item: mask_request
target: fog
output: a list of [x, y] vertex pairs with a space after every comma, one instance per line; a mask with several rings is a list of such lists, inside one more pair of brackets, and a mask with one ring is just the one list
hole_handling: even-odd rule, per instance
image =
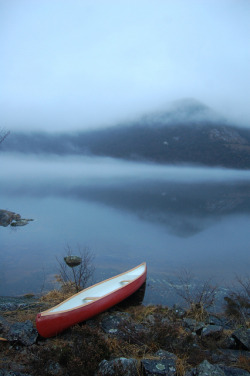
[[78, 244], [89, 247], [95, 255], [96, 277], [97, 281], [123, 271], [143, 261], [148, 263], [148, 284], [145, 302], [169, 304], [169, 294], [165, 282], [183, 268], [190, 269], [200, 279], [211, 278], [223, 286], [232, 282], [236, 275], [246, 275], [249, 270], [249, 221], [250, 213], [249, 172], [224, 169], [164, 166], [120, 161], [108, 158], [37, 156], [4, 153], [1, 156], [2, 169], [0, 190], [1, 198], [1, 209], [8, 209], [21, 214], [25, 218], [33, 218], [34, 222], [19, 228], [0, 228], [0, 240], [1, 244], [0, 261], [1, 272], [0, 295], [14, 295], [29, 292], [39, 292], [44, 288], [50, 288], [54, 286], [51, 282], [57, 270], [56, 257], [62, 257], [65, 252], [65, 245], [70, 244], [75, 250]]
[[60, 184], [62, 179], [66, 186], [72, 184], [82, 183], [82, 185], [91, 183], [114, 184], [120, 184], [120, 182], [132, 180], [133, 181], [141, 180], [175, 182], [179, 183], [218, 182], [250, 181], [249, 171], [218, 168], [183, 166], [160, 165], [140, 162], [141, 163], [117, 160], [119, 159], [84, 156], [64, 156], [28, 155], [16, 153], [5, 153], [1, 155], [1, 164], [4, 168], [1, 171], [1, 188], [6, 182], [13, 182], [13, 186], [20, 184], [26, 185], [31, 184], [37, 185], [41, 182], [47, 183], [52, 182]]
[[108, 0], [104, 2], [59, 0], [55, 1], [6, 0], [0, 3], [0, 39], [2, 55], [0, 63], [0, 77], [1, 81], [0, 106], [2, 126], [10, 130], [23, 129], [57, 131], [105, 126], [159, 109], [163, 110], [173, 101], [184, 98], [196, 98], [234, 122], [248, 126], [250, 122], [249, 104], [250, 90], [249, 57], [250, 2], [243, 0], [207, 0], [203, 1], [197, 0], [156, 0], [120, 1]]

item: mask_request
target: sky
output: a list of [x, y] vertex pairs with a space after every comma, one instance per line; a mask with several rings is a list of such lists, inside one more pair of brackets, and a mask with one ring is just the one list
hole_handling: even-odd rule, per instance
[[1, 48], [0, 71], [0, 101], [1, 127], [11, 130], [27, 130], [68, 131], [107, 126], [124, 121], [158, 109], [163, 110], [172, 102], [185, 98], [193, 98], [198, 100], [241, 125], [250, 126], [250, 41], [250, 0], [72, 0], [0, 0], [0, 42]]

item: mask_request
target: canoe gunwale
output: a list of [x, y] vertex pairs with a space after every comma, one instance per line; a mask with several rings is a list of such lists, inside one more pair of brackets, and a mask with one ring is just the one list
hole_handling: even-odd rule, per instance
[[[52, 316], [74, 311], [95, 303], [104, 298], [118, 291], [123, 289], [140, 278], [147, 272], [146, 261], [127, 271], [97, 283], [73, 295], [67, 299], [55, 306], [45, 311], [39, 313], [38, 315], [41, 317]], [[52, 312], [50, 311], [56, 308], [59, 307], [76, 296], [81, 294], [85, 291], [89, 290], [96, 286], [103, 284], [103, 283], [119, 277], [126, 274], [131, 272], [136, 269], [137, 269], [144, 265], [145, 267], [144, 272], [140, 274], [136, 277], [132, 279], [124, 285], [122, 285], [116, 289], [113, 290], [104, 295], [102, 295], [94, 300], [91, 300], [75, 307], [70, 308], [68, 309]]]

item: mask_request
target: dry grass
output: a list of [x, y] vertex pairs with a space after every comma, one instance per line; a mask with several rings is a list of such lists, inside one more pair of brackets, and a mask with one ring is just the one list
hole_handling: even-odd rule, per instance
[[141, 306], [136, 306], [130, 307], [126, 310], [131, 316], [135, 321], [140, 322], [144, 322], [149, 315], [162, 315], [160, 316], [165, 317], [167, 316], [169, 312], [168, 308], [167, 308], [160, 306], [155, 306], [151, 305], [145, 306], [139, 305]]
[[107, 340], [107, 344], [111, 354], [112, 352], [112, 356], [117, 357], [134, 358], [139, 360], [140, 359], [144, 358], [147, 354], [147, 346], [137, 345], [139, 344], [133, 344], [120, 340], [116, 338], [110, 338]]
[[177, 359], [176, 366], [176, 376], [183, 376], [185, 375], [187, 370], [190, 366], [188, 363], [188, 356], [185, 356], [181, 358], [178, 357]]
[[250, 374], [250, 359], [246, 357], [242, 356], [240, 356], [236, 364], [235, 363], [235, 367], [237, 367], [245, 370], [249, 372]]
[[191, 304], [189, 309], [188, 309], [186, 313], [186, 317], [188, 317], [194, 319], [199, 322], [200, 321], [205, 321], [208, 316], [208, 314], [203, 305], [201, 304]]
[[74, 285], [73, 287], [72, 283], [68, 283], [64, 285], [63, 286], [60, 290], [55, 289], [50, 291], [41, 297], [41, 302], [53, 303], [53, 305], [59, 304], [61, 302], [67, 299], [72, 296], [75, 292]]

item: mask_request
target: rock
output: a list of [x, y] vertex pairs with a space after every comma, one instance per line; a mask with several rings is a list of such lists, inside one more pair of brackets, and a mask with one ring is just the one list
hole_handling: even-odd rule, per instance
[[157, 352], [153, 355], [162, 359], [170, 359], [175, 361], [176, 363], [177, 359], [177, 356], [174, 354], [164, 350], [161, 349], [157, 351]]
[[248, 371], [238, 368], [234, 367], [220, 366], [220, 368], [224, 371], [224, 375], [227, 376], [248, 376], [250, 375]]
[[199, 335], [200, 335], [202, 330], [205, 326], [205, 323], [203, 322], [198, 322], [194, 319], [188, 318], [184, 318], [183, 321], [184, 327], [190, 329], [192, 333], [193, 332], [194, 332]]
[[9, 323], [4, 317], [0, 316], [0, 334], [3, 335], [7, 334], [8, 331], [10, 327], [10, 324]]
[[118, 313], [106, 315], [102, 320], [100, 325], [104, 332], [108, 334], [119, 336], [123, 336], [123, 333], [121, 329], [120, 330], [121, 325], [129, 320], [130, 320], [130, 316], [128, 313], [122, 312], [116, 312]]
[[186, 372], [186, 376], [225, 376], [225, 374], [223, 370], [217, 365], [213, 365], [211, 364], [206, 360], [204, 360], [199, 366], [192, 370], [187, 373]]
[[28, 224], [30, 220], [28, 219], [20, 219], [15, 222], [12, 222], [10, 225], [14, 227], [20, 226], [24, 226]]
[[163, 350], [158, 350], [154, 355], [155, 357], [159, 357], [159, 360], [155, 359], [143, 359], [141, 362], [143, 373], [143, 374], [147, 376], [150, 375], [154, 376], [159, 375], [172, 376], [176, 375], [176, 365], [177, 357], [173, 354]]
[[206, 321], [207, 324], [214, 325], [222, 326], [224, 330], [225, 329], [233, 329], [233, 328], [235, 324], [233, 321], [228, 319], [224, 317], [220, 317], [213, 315], [209, 315], [208, 319]]
[[31, 375], [21, 373], [19, 372], [8, 370], [4, 369], [0, 369], [0, 376], [29, 376]]
[[137, 363], [136, 359], [131, 358], [129, 359], [121, 357], [110, 361], [104, 360], [99, 364], [99, 369], [97, 375], [100, 376], [110, 376], [120, 374], [120, 375], [129, 376], [137, 376], [138, 374]]
[[29, 346], [35, 343], [36, 343], [37, 337], [38, 337], [38, 333], [34, 327], [33, 326], [31, 320], [26, 320], [28, 321], [12, 324], [10, 327], [7, 335], [7, 339], [12, 342], [18, 342], [22, 344], [22, 345]]
[[225, 337], [221, 343], [221, 348], [226, 349], [235, 349], [236, 347], [236, 343], [235, 339], [231, 336], [229, 336], [229, 335]]
[[250, 361], [250, 352], [247, 352], [239, 350], [227, 349], [229, 350], [220, 350], [219, 354], [220, 358], [220, 362], [222, 362], [226, 364], [230, 363], [234, 363], [238, 362], [240, 357], [244, 357], [249, 359], [249, 363]]
[[250, 350], [250, 329], [246, 329], [242, 328], [235, 331], [232, 335], [232, 336], [236, 341], [239, 346], [246, 350]]
[[82, 258], [78, 256], [71, 255], [71, 256], [64, 257], [64, 260], [66, 264], [70, 267], [74, 267], [80, 265], [82, 262]]
[[10, 211], [4, 210], [0, 210], [0, 226], [8, 227], [7, 226], [13, 221], [17, 221], [21, 219], [21, 217], [20, 215]]
[[204, 360], [199, 366], [186, 373], [185, 376], [250, 376], [249, 372], [239, 368], [233, 367], [229, 367], [222, 365], [214, 365], [210, 364], [207, 360]]
[[58, 362], [56, 362], [50, 361], [46, 367], [45, 371], [50, 375], [61, 375], [62, 373], [62, 368]]
[[22, 308], [26, 308], [24, 307], [28, 305], [27, 304], [25, 305], [26, 304], [21, 303], [21, 304], [9, 302], [10, 303], [1, 303], [0, 306], [0, 311], [12, 311]]
[[223, 331], [223, 327], [222, 326], [214, 325], [209, 325], [205, 327], [204, 327], [201, 332], [201, 337], [204, 338], [212, 337], [216, 339], [221, 337]]
[[214, 351], [209, 353], [208, 355], [210, 360], [214, 363], [218, 363], [227, 365], [235, 363], [237, 363], [240, 359], [242, 357], [249, 359], [249, 363], [250, 361], [250, 353], [248, 352], [237, 350], [229, 350], [219, 349], [221, 350]]
[[173, 311], [176, 315], [177, 317], [182, 318], [183, 318], [186, 313], [186, 311], [181, 307], [177, 305], [174, 305], [173, 307]]

